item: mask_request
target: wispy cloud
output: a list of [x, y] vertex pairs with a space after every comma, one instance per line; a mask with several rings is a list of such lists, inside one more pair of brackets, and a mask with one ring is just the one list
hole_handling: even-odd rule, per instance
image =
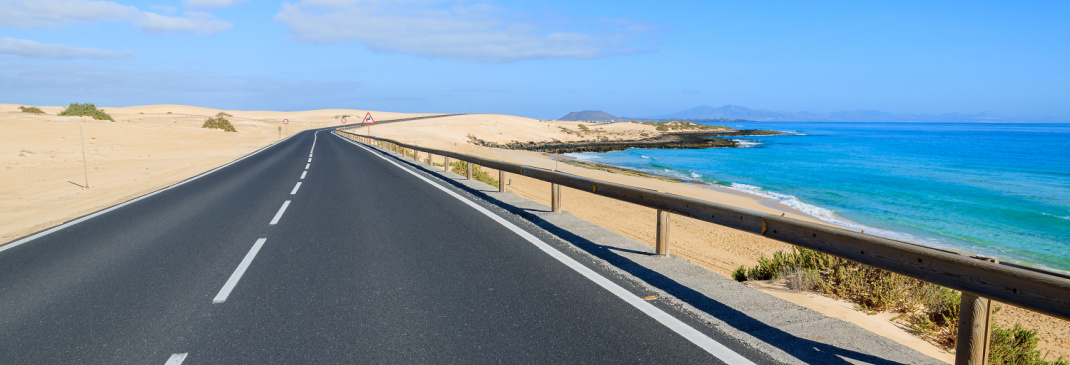
[[0, 39], [0, 54], [6, 54], [34, 58], [54, 59], [103, 58], [115, 58], [131, 56], [133, 52], [127, 51], [123, 52], [119, 52], [90, 48], [82, 48], [59, 44], [44, 44], [29, 40], [4, 37]]
[[181, 17], [166, 16], [110, 1], [74, 0], [0, 0], [0, 27], [6, 27], [28, 29], [44, 28], [59, 29], [76, 23], [97, 22], [114, 22], [127, 21], [143, 31], [153, 33], [189, 32], [199, 34], [212, 34], [231, 28], [232, 24], [202, 12], [187, 12]]
[[186, 12], [184, 17], [171, 17], [149, 12], [142, 12], [133, 20], [133, 24], [143, 31], [151, 33], [180, 33], [189, 32], [199, 34], [214, 34], [231, 28], [233, 24], [225, 21], [220, 20], [209, 14], [198, 12]]
[[247, 0], [184, 0], [183, 5], [188, 8], [198, 8], [202, 9], [217, 8], [231, 7], [246, 1]]
[[30, 28], [60, 28], [73, 23], [103, 21], [120, 21], [128, 19], [140, 12], [136, 7], [123, 5], [109, 1], [69, 0], [2, 0], [0, 4], [0, 26], [29, 29]]
[[439, 58], [481, 62], [507, 62], [530, 59], [555, 58], [591, 59], [613, 54], [636, 53], [636, 40], [646, 35], [648, 28], [627, 20], [583, 20], [584, 27], [596, 26], [596, 31], [581, 31], [565, 29], [549, 29], [537, 22], [523, 20], [526, 15], [483, 2], [450, 3], [437, 1], [413, 0], [399, 2], [343, 0], [302, 0], [295, 3], [285, 2], [274, 20], [288, 26], [294, 39], [312, 43], [338, 43], [356, 41], [375, 51], [407, 53]]

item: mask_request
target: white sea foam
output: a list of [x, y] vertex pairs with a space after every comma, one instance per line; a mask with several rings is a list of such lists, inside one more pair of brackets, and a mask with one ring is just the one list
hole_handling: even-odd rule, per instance
[[694, 179], [701, 179], [703, 176], [700, 174], [694, 172], [690, 172], [690, 176]]
[[644, 155], [640, 155], [639, 157], [643, 159], [651, 159], [651, 157]]
[[923, 239], [909, 234], [876, 228], [857, 223], [838, 216], [831, 210], [802, 202], [794, 196], [765, 190], [760, 187], [746, 184], [733, 183], [727, 188], [768, 199], [773, 202], [792, 208], [822, 221], [843, 227], [843, 228], [855, 231], [863, 231], [868, 234], [896, 240], [932, 246], [942, 246], [941, 242], [933, 239]]
[[1070, 220], [1070, 216], [1059, 216], [1047, 213], [1042, 213], [1043, 215], [1055, 217], [1060, 219], [1069, 220]]
[[566, 153], [563, 155], [575, 158], [576, 160], [583, 161], [590, 161], [602, 158], [595, 153], [581, 152], [579, 153]]
[[733, 139], [733, 141], [737, 142], [739, 148], [749, 148], [758, 146], [763, 144], [761, 142], [752, 140], [737, 139]]

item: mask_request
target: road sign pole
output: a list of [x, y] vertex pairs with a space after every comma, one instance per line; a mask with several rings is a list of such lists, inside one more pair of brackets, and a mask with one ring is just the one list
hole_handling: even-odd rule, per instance
[[83, 165], [85, 180], [85, 189], [89, 189], [88, 178], [87, 167], [85, 150], [84, 141], [84, 133], [83, 128], [80, 127], [80, 136], [82, 148], [83, 160]]

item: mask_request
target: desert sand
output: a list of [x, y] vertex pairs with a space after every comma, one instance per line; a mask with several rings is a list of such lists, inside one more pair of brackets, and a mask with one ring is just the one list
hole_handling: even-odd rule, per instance
[[[16, 104], [0, 104], [0, 175], [4, 181], [0, 189], [0, 242], [5, 243], [63, 222], [154, 191], [224, 164], [279, 140], [282, 126], [281, 138], [308, 128], [339, 125], [338, 115], [353, 115], [350, 119], [359, 120], [366, 112], [355, 110], [322, 110], [302, 112], [245, 112], [172, 105], [161, 105], [103, 109], [117, 121], [101, 121], [86, 117], [55, 116], [65, 107], [39, 107], [47, 114], [37, 115], [21, 112]], [[228, 113], [237, 133], [200, 128], [204, 120], [221, 112]], [[381, 119], [401, 117], [407, 114], [375, 112], [375, 116]], [[85, 142], [85, 169], [83, 169], [82, 136]], [[290, 124], [283, 126], [283, 119], [289, 119]], [[88, 176], [89, 189], [84, 188]]]
[[[57, 117], [63, 107], [41, 107], [48, 115], [36, 115], [20, 112], [17, 104], [0, 104], [0, 172], [4, 181], [0, 193], [0, 243], [4, 243], [167, 186], [212, 169], [279, 140], [279, 126], [284, 118], [290, 121], [281, 138], [305, 129], [339, 125], [339, 116], [348, 115], [351, 124], [359, 122], [366, 110], [336, 109], [298, 112], [236, 111], [172, 105], [104, 108], [117, 122], [91, 120], [87, 117]], [[636, 138], [658, 132], [651, 126], [630, 123], [586, 124], [586, 133], [575, 122], [545, 121], [506, 115], [475, 114], [428, 119], [355, 128], [353, 132], [398, 140], [403, 142], [571, 173], [588, 177], [662, 191], [810, 221], [816, 220], [789, 208], [755, 197], [711, 187], [582, 168], [558, 162], [544, 153], [486, 148], [468, 143], [471, 137], [497, 142]], [[760, 257], [791, 246], [759, 236], [681, 217], [673, 217], [671, 253], [726, 276], [740, 265], [754, 265]], [[654, 241], [655, 211], [566, 188], [562, 190], [564, 211], [652, 246]], [[757, 285], [758, 289], [825, 314], [846, 320], [948, 362], [952, 355], [914, 337], [882, 316], [868, 316], [854, 310], [850, 304], [813, 294], [790, 292], [772, 285]], [[1041, 348], [1053, 354], [1070, 356], [1070, 323], [1006, 306], [995, 319], [1003, 325], [1017, 321], [1040, 330]], [[549, 183], [511, 175], [510, 192], [549, 205]], [[228, 114], [238, 133], [199, 128], [205, 119], [222, 111]], [[85, 188], [79, 128], [84, 133], [89, 189]], [[371, 112], [377, 120], [408, 117], [413, 114]]]

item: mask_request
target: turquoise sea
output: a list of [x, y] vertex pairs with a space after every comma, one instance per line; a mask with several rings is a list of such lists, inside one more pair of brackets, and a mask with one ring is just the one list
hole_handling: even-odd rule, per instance
[[894, 239], [965, 252], [1033, 266], [1070, 272], [1070, 123], [1051, 124], [987, 123], [862, 123], [758, 122], [729, 124], [730, 127], [787, 131], [788, 135], [740, 137], [749, 148], [679, 149], [635, 149], [605, 153], [570, 153], [579, 159], [709, 184], [758, 195], [844, 227]]

